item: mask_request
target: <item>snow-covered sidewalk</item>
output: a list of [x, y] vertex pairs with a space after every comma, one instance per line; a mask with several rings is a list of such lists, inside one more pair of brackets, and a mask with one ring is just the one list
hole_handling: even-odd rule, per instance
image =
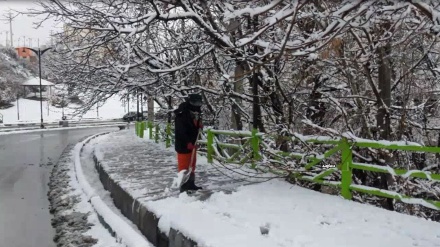
[[102, 167], [113, 181], [119, 185], [142, 205], [159, 217], [159, 230], [168, 235], [171, 229], [177, 230], [200, 246], [213, 247], [251, 246], [255, 247], [288, 246], [292, 247], [301, 246], [313, 247], [318, 246], [356, 246], [360, 247], [383, 246], [416, 246], [431, 247], [440, 246], [440, 223], [428, 221], [424, 219], [389, 211], [372, 206], [345, 200], [336, 196], [328, 195], [298, 187], [278, 179], [274, 179], [256, 184], [250, 183], [263, 179], [249, 178], [250, 172], [245, 169], [231, 171], [232, 167], [225, 167], [207, 164], [203, 157], [199, 157], [197, 173], [204, 187], [227, 187], [233, 193], [216, 192], [203, 202], [186, 194], [176, 195], [170, 192], [170, 187], [176, 174], [176, 160], [173, 148], [167, 149], [161, 145], [135, 136], [133, 130], [117, 132], [97, 138], [94, 144], [96, 156]]
[[[163, 145], [138, 138], [134, 133], [134, 129], [129, 129], [96, 138], [90, 145], [95, 145], [95, 154], [102, 166], [113, 181], [114, 181], [135, 198], [143, 199], [148, 201], [166, 197], [173, 195], [178, 196], [173, 191], [172, 184], [176, 177], [177, 167], [176, 154], [173, 148], [165, 149]], [[207, 165], [206, 158], [198, 156], [196, 172], [196, 183], [201, 185], [205, 188], [232, 190], [240, 185], [249, 184], [259, 180], [251, 177], [255, 175], [244, 169], [238, 169], [231, 167], [229, 171], [222, 167]], [[245, 174], [244, 176], [237, 176], [235, 171]]]

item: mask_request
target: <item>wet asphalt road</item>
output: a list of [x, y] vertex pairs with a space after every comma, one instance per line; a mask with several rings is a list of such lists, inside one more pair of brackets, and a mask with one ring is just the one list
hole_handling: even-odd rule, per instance
[[47, 196], [50, 173], [54, 165], [67, 145], [74, 143], [87, 136], [102, 132], [118, 130], [118, 127], [110, 128], [98, 128], [71, 130], [56, 130], [52, 131], [23, 134], [0, 135], [0, 246], [15, 247], [54, 247], [53, 239], [54, 231], [50, 223], [51, 217], [49, 210], [49, 202]]

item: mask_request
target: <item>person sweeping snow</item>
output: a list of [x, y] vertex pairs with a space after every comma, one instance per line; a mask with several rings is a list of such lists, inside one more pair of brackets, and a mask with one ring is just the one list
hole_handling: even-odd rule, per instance
[[180, 192], [184, 192], [194, 190], [199, 190], [203, 188], [195, 185], [195, 174], [197, 151], [197, 147], [196, 143], [200, 132], [203, 127], [201, 115], [202, 98], [200, 94], [190, 94], [185, 102], [181, 103], [178, 108], [174, 111], [175, 115], [175, 151], [177, 152], [178, 170], [179, 173], [185, 170], [189, 172], [183, 182], [180, 187]]

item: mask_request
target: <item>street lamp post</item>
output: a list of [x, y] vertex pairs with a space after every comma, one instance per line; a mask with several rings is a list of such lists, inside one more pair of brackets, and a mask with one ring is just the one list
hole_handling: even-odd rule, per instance
[[38, 56], [39, 68], [39, 79], [40, 97], [40, 109], [41, 119], [41, 123], [40, 127], [43, 129], [44, 128], [43, 119], [43, 112], [42, 95], [42, 87], [41, 62], [41, 57], [44, 53], [50, 49], [51, 49], [51, 47], [41, 50], [39, 47], [38, 50], [32, 48], [24, 47], [31, 50]]
[[17, 116], [18, 120], [20, 120], [19, 107], [19, 94], [18, 92], [16, 97], [17, 105]]
[[140, 120], [139, 119], [139, 92], [140, 91], [136, 90], [137, 102], [137, 114], [136, 119], [139, 123]]
[[130, 96], [128, 92], [127, 97], [127, 113], [131, 112], [130, 111]]

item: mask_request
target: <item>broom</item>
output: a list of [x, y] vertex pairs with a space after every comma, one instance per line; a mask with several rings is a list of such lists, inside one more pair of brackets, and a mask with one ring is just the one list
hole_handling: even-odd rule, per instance
[[188, 181], [193, 170], [193, 163], [196, 152], [197, 143], [201, 133], [200, 129], [199, 128], [197, 138], [196, 140], [194, 150], [193, 148], [190, 161], [190, 165], [188, 170], [184, 172], [183, 177], [179, 186], [179, 188]]

